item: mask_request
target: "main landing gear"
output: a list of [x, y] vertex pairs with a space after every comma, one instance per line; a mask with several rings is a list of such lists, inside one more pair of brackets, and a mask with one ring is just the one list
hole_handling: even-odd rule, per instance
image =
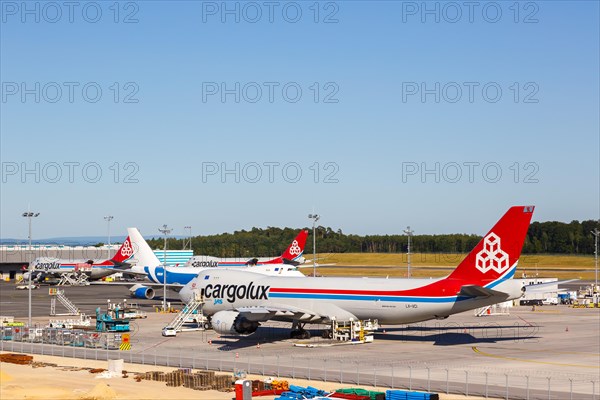
[[311, 335], [309, 331], [305, 330], [304, 327], [305, 324], [301, 324], [300, 322], [293, 322], [292, 329], [290, 333], [290, 337], [293, 339], [310, 339]]

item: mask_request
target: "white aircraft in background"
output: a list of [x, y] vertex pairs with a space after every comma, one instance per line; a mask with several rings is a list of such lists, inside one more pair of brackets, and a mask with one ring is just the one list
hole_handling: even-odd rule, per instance
[[[31, 271], [23, 274], [24, 280], [28, 280], [31, 272], [31, 276], [33, 282], [54, 281], [62, 275], [69, 273], [78, 273], [86, 275], [89, 280], [97, 280], [118, 272], [122, 272], [130, 268], [130, 264], [124, 262], [129, 259], [133, 253], [133, 250], [129, 236], [111, 259], [99, 260], [72, 260], [44, 257], [39, 257], [32, 261]], [[27, 266], [23, 269], [28, 271]]]
[[258, 274], [301, 277], [305, 277], [294, 265], [283, 263], [260, 263], [248, 265], [242, 264], [234, 266], [222, 267], [191, 267], [187, 266], [181, 267], [166, 267], [166, 277], [165, 270], [161, 263], [142, 236], [137, 228], [128, 228], [128, 234], [134, 249], [134, 253], [131, 262], [136, 264], [127, 271], [122, 271], [126, 274], [143, 275], [151, 282], [137, 284], [129, 289], [133, 297], [151, 299], [154, 297], [154, 288], [166, 286], [176, 291], [182, 288], [199, 274], [207, 270], [220, 269], [229, 269], [237, 271], [251, 271]]
[[184, 287], [179, 293], [182, 300], [187, 303], [195, 296], [201, 295], [204, 300], [203, 313], [211, 317], [213, 329], [222, 334], [249, 334], [255, 332], [260, 323], [271, 319], [289, 321], [299, 329], [291, 332], [293, 337], [307, 338], [311, 335], [303, 329], [305, 323], [329, 323], [334, 320], [340, 322], [376, 319], [383, 324], [405, 324], [435, 319], [443, 319], [454, 314], [518, 298], [524, 293], [521, 282], [511, 279], [514, 275], [533, 212], [534, 206], [516, 206], [510, 208], [448, 277], [436, 279], [399, 279], [326, 277], [316, 278], [277, 277], [261, 275], [249, 272], [212, 269], [201, 273]]
[[221, 258], [210, 256], [201, 255], [191, 257], [185, 265], [187, 267], [238, 267], [262, 265], [275, 264], [288, 264], [298, 266], [305, 262], [303, 254], [308, 234], [308, 230], [301, 230], [293, 241], [279, 257], [260, 257], [254, 258], [244, 261], [240, 261], [240, 258]]

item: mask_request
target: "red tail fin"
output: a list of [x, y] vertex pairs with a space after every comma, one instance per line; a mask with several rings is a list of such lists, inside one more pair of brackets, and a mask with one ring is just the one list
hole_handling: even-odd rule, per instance
[[468, 280], [474, 283], [484, 283], [496, 280], [502, 276], [513, 275], [520, 256], [525, 239], [534, 210], [534, 206], [512, 206], [448, 277], [450, 279]]
[[308, 230], [302, 230], [283, 253], [281, 257], [289, 260], [293, 260], [299, 257], [303, 254], [308, 234]]
[[134, 253], [132, 244], [131, 243], [130, 237], [128, 236], [119, 249], [115, 254], [111, 260], [118, 263], [121, 263], [130, 258], [133, 254]]

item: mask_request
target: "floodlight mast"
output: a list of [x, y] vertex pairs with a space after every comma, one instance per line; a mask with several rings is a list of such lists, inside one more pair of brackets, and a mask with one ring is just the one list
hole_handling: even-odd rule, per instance
[[108, 247], [110, 253], [111, 240], [110, 227], [110, 225], [111, 221], [115, 218], [111, 215], [106, 215], [108, 216], [104, 216], [104, 218], [107, 222], [107, 229], [108, 243]]
[[162, 308], [163, 312], [167, 312], [166, 291], [166, 274], [167, 276], [166, 264], [167, 239], [167, 236], [171, 233], [172, 229], [169, 229], [166, 224], [161, 228], [157, 229], [166, 236], [164, 238], [163, 262], [163, 297]]
[[595, 258], [595, 284], [594, 288], [592, 292], [592, 296], [594, 293], [594, 291], [598, 290], [598, 240], [600, 232], [597, 227], [591, 232], [595, 237], [595, 252], [594, 250]]
[[32, 325], [32, 271], [32, 233], [32, 218], [38, 217], [41, 214], [38, 212], [31, 212], [28, 206], [28, 211], [23, 213], [22, 216], [28, 218], [28, 227], [29, 257], [29, 263], [28, 270], [29, 274], [28, 283], [28, 326], [31, 327]]
[[415, 230], [411, 230], [410, 226], [406, 226], [408, 228], [402, 231], [408, 236], [407, 257], [408, 270], [407, 271], [407, 277], [410, 278], [411, 276], [411, 254], [410, 250], [411, 242], [411, 236], [413, 236]]
[[314, 214], [309, 214], [308, 217], [309, 219], [313, 219], [313, 277], [316, 277], [316, 234], [315, 236], [316, 222], [320, 219], [320, 215]]
[[185, 226], [184, 228], [187, 232], [187, 236], [183, 241], [183, 250], [190, 250], [192, 249], [191, 242], [192, 235], [191, 232], [192, 227], [190, 226]]

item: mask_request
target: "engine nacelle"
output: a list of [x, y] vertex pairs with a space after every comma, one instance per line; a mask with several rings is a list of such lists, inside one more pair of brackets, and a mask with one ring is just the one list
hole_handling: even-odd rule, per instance
[[37, 283], [42, 282], [50, 275], [40, 271], [34, 271], [30, 272], [26, 272], [22, 274], [24, 282], [29, 280], [29, 276], [31, 273], [31, 278], [32, 282], [36, 282]]
[[150, 300], [154, 298], [155, 293], [153, 288], [149, 287], [139, 284], [137, 284], [130, 288], [130, 293], [132, 297], [140, 299], [148, 299]]
[[213, 330], [220, 334], [250, 334], [256, 331], [260, 324], [258, 321], [251, 321], [239, 314], [239, 312], [233, 311], [219, 311], [212, 316], [211, 321]]

